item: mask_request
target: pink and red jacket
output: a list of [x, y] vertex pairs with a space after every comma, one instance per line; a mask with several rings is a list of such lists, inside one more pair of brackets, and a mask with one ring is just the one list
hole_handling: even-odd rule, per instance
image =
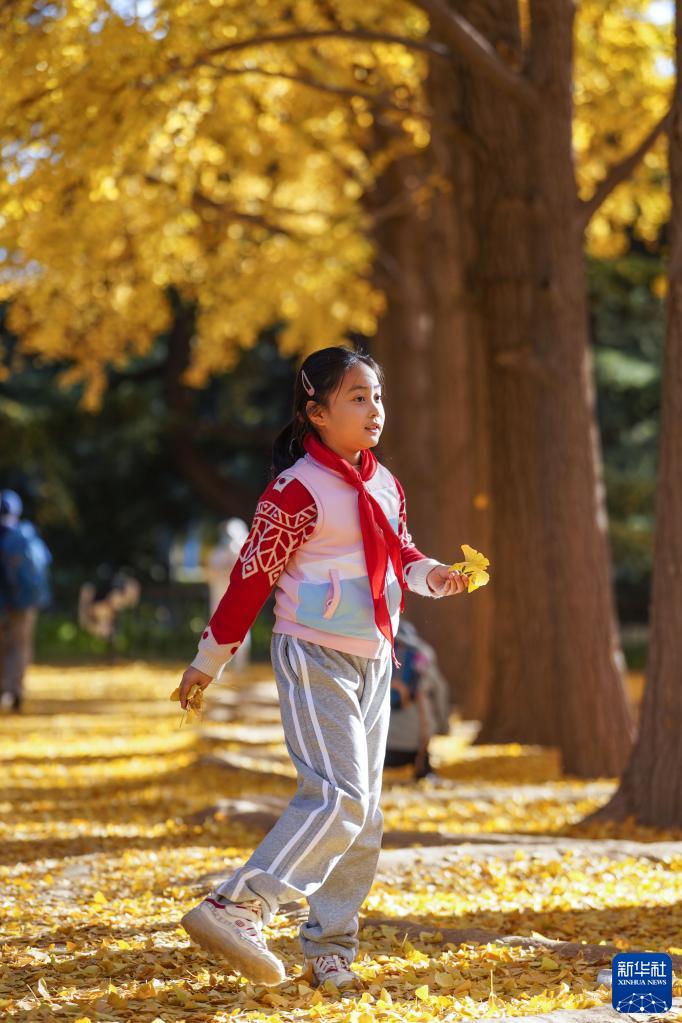
[[[229, 585], [201, 638], [193, 666], [213, 677], [219, 675], [241, 644], [272, 589], [276, 585], [274, 632], [288, 634], [365, 658], [381, 657], [389, 641], [377, 630], [360, 526], [357, 493], [339, 474], [306, 454], [272, 481], [259, 499], [252, 525], [230, 577]], [[426, 580], [428, 573], [441, 562], [426, 557], [414, 545], [407, 528], [405, 495], [399, 481], [381, 462], [365, 485], [384, 511], [400, 541], [403, 572], [410, 591], [435, 598]], [[390, 558], [386, 574], [385, 593], [394, 635], [398, 627], [401, 592]]]

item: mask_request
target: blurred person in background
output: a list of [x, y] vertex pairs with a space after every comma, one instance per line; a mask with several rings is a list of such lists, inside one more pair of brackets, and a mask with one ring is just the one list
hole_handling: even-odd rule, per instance
[[396, 636], [396, 648], [401, 664], [400, 669], [394, 666], [390, 693], [391, 709], [384, 767], [395, 767], [410, 764], [414, 765], [414, 777], [418, 779], [435, 775], [429, 757], [429, 741], [434, 734], [449, 734], [449, 699], [447, 682], [439, 668], [434, 649], [419, 636], [414, 625], [406, 619], [401, 619]]
[[38, 613], [50, 603], [50, 565], [53, 557], [32, 523], [22, 518], [23, 504], [19, 495], [12, 489], [0, 490], [0, 709], [5, 712], [19, 713], [22, 709], [25, 672], [33, 657], [34, 632]]
[[[209, 589], [209, 615], [212, 616], [228, 587], [231, 572], [236, 563], [249, 531], [247, 524], [241, 518], [233, 517], [221, 523], [219, 527], [219, 539], [217, 544], [211, 551], [208, 558], [206, 570]], [[249, 631], [230, 663], [229, 669], [239, 672], [243, 671], [250, 661], [251, 635]]]
[[112, 576], [97, 583], [87, 582], [82, 585], [79, 592], [78, 613], [78, 624], [90, 634], [106, 640], [110, 657], [114, 654], [118, 617], [121, 611], [137, 606], [140, 598], [140, 585], [138, 581], [120, 570]]

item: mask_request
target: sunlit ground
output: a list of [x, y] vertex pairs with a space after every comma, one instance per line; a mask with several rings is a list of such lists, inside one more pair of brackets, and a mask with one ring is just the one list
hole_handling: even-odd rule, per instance
[[[260, 739], [249, 716], [216, 721], [180, 727], [181, 710], [167, 698], [179, 679], [179, 670], [140, 663], [115, 667], [33, 668], [28, 679], [26, 713], [0, 719], [0, 1019], [48, 1021], [189, 1021], [330, 1019], [340, 1021], [465, 1019], [536, 1013], [610, 1003], [610, 991], [596, 982], [597, 969], [610, 966], [610, 950], [598, 961], [563, 956], [549, 948], [508, 947], [491, 940], [449, 941], [448, 931], [477, 927], [499, 937], [519, 935], [681, 954], [682, 844], [655, 860], [618, 852], [618, 844], [595, 846], [595, 840], [682, 841], [682, 836], [629, 826], [585, 827], [580, 819], [608, 800], [616, 780], [583, 781], [562, 777], [555, 751], [516, 746], [472, 747], [472, 726], [453, 717], [451, 735], [433, 740], [433, 761], [440, 779], [412, 783], [407, 768], [386, 772], [383, 799], [386, 833], [410, 832], [405, 841], [443, 842], [443, 856], [432, 846], [421, 863], [419, 850], [390, 850], [363, 909], [360, 952], [354, 966], [365, 982], [365, 991], [341, 1000], [332, 990], [313, 991], [300, 978], [301, 964], [295, 916], [277, 916], [268, 930], [270, 947], [285, 960], [289, 981], [275, 989], [254, 986], [230, 973], [225, 964], [192, 945], [177, 921], [207, 890], [206, 874], [229, 871], [243, 861], [261, 837], [220, 814], [198, 823], [202, 812], [227, 796], [291, 795], [295, 788], [273, 705], [262, 712]], [[269, 680], [268, 666], [255, 666], [242, 680], [229, 682], [247, 700], [255, 682]], [[214, 766], [204, 755], [228, 752], [233, 767]], [[451, 855], [455, 835], [479, 840]], [[408, 940], [398, 930], [407, 918], [416, 925]], [[487, 834], [498, 846], [477, 847]]]

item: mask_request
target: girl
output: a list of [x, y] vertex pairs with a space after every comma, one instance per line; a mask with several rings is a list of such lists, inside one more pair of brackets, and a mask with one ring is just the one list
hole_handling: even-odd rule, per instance
[[383, 816], [379, 806], [389, 713], [394, 636], [403, 606], [403, 588], [436, 598], [465, 591], [466, 577], [418, 551], [407, 529], [404, 491], [395, 476], [372, 454], [384, 426], [381, 367], [368, 355], [342, 347], [328, 347], [310, 355], [299, 370], [295, 385], [293, 419], [274, 441], [271, 484], [264, 491], [226, 591], [200, 640], [197, 656], [181, 678], [180, 696], [183, 709], [192, 685], [208, 686], [238, 649], [274, 584], [277, 588], [271, 652], [287, 748], [298, 774], [297, 791], [282, 815], [245, 864], [181, 919], [184, 929], [199, 945], [222, 955], [249, 980], [270, 986], [285, 980], [283, 964], [266, 946], [261, 931], [284, 901], [307, 898], [309, 914], [299, 933], [306, 963], [303, 974], [314, 987], [329, 979], [340, 989], [357, 985], [358, 976], [350, 968], [358, 949], [359, 910], [372, 885], [382, 840]]

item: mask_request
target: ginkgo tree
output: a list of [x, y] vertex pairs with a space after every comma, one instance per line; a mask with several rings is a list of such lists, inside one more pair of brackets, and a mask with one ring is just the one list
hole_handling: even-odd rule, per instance
[[[375, 3], [189, 3], [13, 0], [0, 11], [5, 50], [0, 95], [0, 241], [3, 257], [1, 285], [22, 350], [69, 365], [63, 379], [84, 382], [86, 404], [97, 407], [108, 369], [147, 352], [159, 331], [169, 330], [185, 384], [201, 385], [210, 374], [225, 370], [266, 324], [283, 321], [282, 348], [293, 353], [336, 341], [352, 330], [373, 334], [386, 301], [372, 280], [371, 229], [394, 222], [401, 202], [366, 202], [401, 157], [428, 161], [406, 188], [416, 201], [421, 229], [388, 254], [400, 294], [384, 320], [396, 340], [414, 324], [414, 345], [433, 354], [428, 317], [439, 325], [442, 353], [434, 358], [435, 409], [459, 409], [467, 378], [461, 332], [480, 342], [478, 378], [489, 406], [482, 456], [491, 464], [479, 507], [494, 516], [495, 620], [484, 645], [492, 650], [495, 720], [486, 722], [490, 739], [516, 732], [560, 744], [569, 769], [614, 774], [622, 764], [631, 731], [621, 686], [591, 388], [582, 259], [586, 232], [596, 250], [613, 251], [632, 224], [646, 239], [666, 218], [662, 140], [666, 119], [665, 28], [649, 20], [647, 1], [582, 3], [577, 20], [565, 0]], [[424, 198], [435, 192], [459, 224], [437, 265], [419, 245], [442, 227], [443, 218], [424, 216]], [[395, 323], [415, 296], [417, 273], [434, 277], [421, 290], [439, 310], [422, 305]], [[453, 474], [448, 432], [428, 470]], [[435, 150], [447, 150], [450, 176], [428, 171]], [[407, 391], [421, 377], [405, 359], [400, 370]], [[422, 430], [405, 417], [416, 442], [430, 421], [425, 399]], [[187, 409], [184, 391], [175, 407]]]
[[[385, 360], [398, 339], [405, 352], [398, 370], [389, 362], [388, 385], [394, 408], [421, 407], [420, 417], [389, 417], [393, 453], [410, 494], [414, 535], [437, 537], [437, 550], [449, 551], [461, 535], [488, 554], [496, 568], [494, 585], [473, 599], [455, 629], [446, 609], [416, 608], [414, 617], [440, 652], [461, 695], [469, 678], [488, 680], [488, 699], [469, 715], [484, 720], [478, 741], [539, 743], [559, 746], [566, 770], [587, 775], [616, 775], [625, 763], [633, 733], [615, 617], [589, 343], [584, 266], [585, 245], [602, 256], [621, 250], [632, 231], [646, 243], [658, 234], [668, 212], [665, 138], [671, 89], [669, 24], [652, 21], [647, 3], [585, 3], [576, 8], [559, 0], [536, 0], [528, 4], [499, 0], [484, 4], [429, 2], [431, 37], [448, 43], [457, 55], [447, 63], [431, 60], [432, 147], [443, 182], [428, 218], [416, 201], [378, 231], [389, 303], [380, 325], [380, 355]], [[393, 195], [407, 195], [425, 167], [414, 155], [389, 168]]]
[[[152, 338], [170, 323], [169, 286], [197, 305], [198, 315], [188, 382], [196, 385], [233, 364], [238, 347], [251, 344], [262, 327], [283, 319], [282, 349], [304, 351], [354, 330], [373, 334], [385, 300], [368, 280], [372, 256], [360, 199], [395, 152], [428, 144], [429, 122], [422, 88], [428, 58], [440, 62], [461, 54], [479, 70], [509, 84], [515, 71], [479, 45], [443, 3], [354, 5], [310, 2], [262, 6], [219, 2], [196, 7], [169, 0], [157, 3], [16, 0], [3, 6], [0, 215], [3, 262], [1, 296], [12, 299], [10, 325], [20, 335], [24, 351], [73, 364], [65, 380], [86, 382], [86, 402], [94, 408], [105, 385], [104, 369], [149, 350]], [[665, 97], [651, 57], [661, 48], [662, 29], [635, 14], [647, 10], [648, 0], [631, 4], [583, 3], [577, 27], [576, 143], [582, 191], [591, 192], [607, 163], [637, 140], [641, 119], [630, 116], [632, 105], [659, 123]], [[651, 187], [651, 169], [661, 167], [660, 146], [629, 190], [607, 200], [590, 225], [591, 241], [602, 252], [622, 243], [623, 227], [634, 222], [648, 237], [658, 229], [668, 207], [664, 189]], [[389, 143], [368, 153], [369, 132], [378, 113]], [[616, 66], [626, 90], [611, 89], [608, 66]], [[425, 40], [430, 14], [436, 40]]]
[[[261, 329], [283, 319], [282, 350], [305, 350], [341, 339], [349, 330], [373, 333], [383, 300], [369, 280], [372, 250], [363, 228], [360, 198], [394, 148], [428, 142], [418, 88], [430, 44], [418, 42], [428, 26], [424, 14], [406, 4], [377, 3], [373, 12], [345, 11], [343, 29], [317, 4], [187, 4], [163, 0], [136, 17], [134, 4], [76, 0], [53, 4], [18, 0], [1, 11], [4, 52], [0, 106], [0, 240], [3, 256], [1, 296], [12, 301], [9, 326], [21, 337], [23, 351], [70, 363], [64, 382], [83, 381], [87, 405], [96, 407], [106, 382], [105, 369], [148, 351], [155, 336], [171, 324], [170, 288], [197, 309], [189, 383], [197, 386], [233, 365], [239, 348], [253, 344]], [[365, 143], [377, 107], [395, 128], [395, 137], [383, 152], [368, 153]]]
[[668, 270], [668, 297], [667, 326], [662, 374], [661, 429], [657, 481], [655, 544], [651, 609], [651, 635], [647, 660], [646, 679], [637, 738], [617, 789], [608, 803], [588, 819], [598, 821], [631, 819], [641, 824], [662, 828], [679, 828], [682, 823], [682, 788], [679, 781], [682, 756], [679, 734], [682, 723], [682, 696], [679, 684], [679, 667], [682, 650], [679, 623], [682, 606], [682, 580], [679, 567], [682, 554], [682, 521], [680, 515], [682, 475], [682, 229], [682, 7], [678, 2], [675, 9], [675, 60], [677, 72], [670, 138], [670, 163], [672, 208]]

